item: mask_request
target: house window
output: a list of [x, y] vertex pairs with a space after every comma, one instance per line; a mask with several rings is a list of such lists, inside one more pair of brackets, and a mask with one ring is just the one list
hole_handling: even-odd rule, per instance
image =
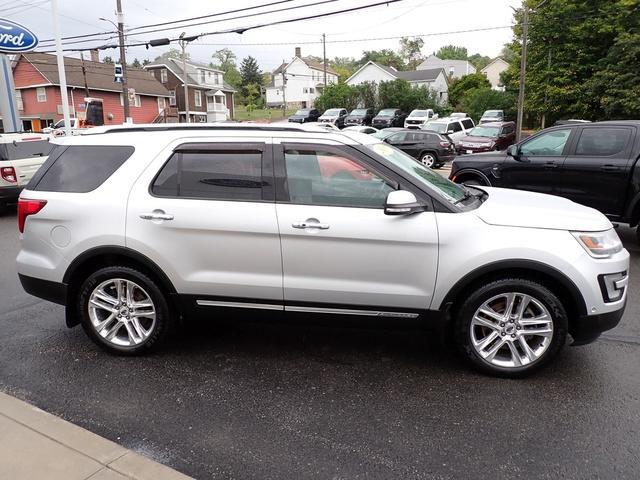
[[164, 110], [166, 106], [165, 99], [164, 97], [157, 97], [158, 109], [160, 112]]
[[170, 90], [169, 93], [170, 94], [169, 101], [169, 105], [172, 106], [176, 106], [177, 102], [176, 101], [176, 91], [174, 90]]
[[37, 102], [38, 102], [42, 103], [47, 101], [46, 91], [46, 87], [38, 87], [36, 90], [37, 98]]
[[303, 93], [305, 94], [309, 93], [308, 90], [309, 89], [305, 87], [304, 89], [303, 87]]
[[313, 89], [315, 88], [309, 88], [309, 93], [313, 94], [315, 90]]
[[20, 111], [24, 111], [22, 96], [21, 90], [15, 90], [15, 96], [18, 110]]
[[167, 83], [168, 81], [167, 73], [167, 69], [161, 69], [160, 71], [161, 83]]
[[[135, 98], [133, 103], [130, 102], [130, 105], [136, 107], [141, 107], [141, 99], [140, 95], [135, 95]], [[124, 102], [123, 98], [123, 94], [120, 94], [120, 103], [122, 106]]]
[[197, 107], [201, 107], [202, 105], [202, 96], [201, 91], [197, 90], [195, 92], [194, 90], [195, 106]]
[[206, 72], [203, 70], [199, 70], [200, 77], [200, 81], [201, 83], [205, 83], [206, 81]]

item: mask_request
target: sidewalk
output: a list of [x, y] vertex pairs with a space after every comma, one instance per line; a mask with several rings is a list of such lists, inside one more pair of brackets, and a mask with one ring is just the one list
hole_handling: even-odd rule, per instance
[[41, 479], [54, 480], [186, 480], [190, 478], [171, 469], [137, 454], [101, 437], [10, 396], [0, 392], [0, 479], [23, 480], [37, 480]]

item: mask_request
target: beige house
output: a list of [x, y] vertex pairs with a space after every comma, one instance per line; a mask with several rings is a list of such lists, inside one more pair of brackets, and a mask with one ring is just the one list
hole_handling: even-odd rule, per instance
[[484, 68], [481, 71], [487, 78], [491, 84], [493, 90], [504, 90], [504, 87], [501, 82], [500, 78], [500, 74], [505, 71], [506, 71], [509, 65], [505, 60], [500, 57], [497, 57], [490, 63]]

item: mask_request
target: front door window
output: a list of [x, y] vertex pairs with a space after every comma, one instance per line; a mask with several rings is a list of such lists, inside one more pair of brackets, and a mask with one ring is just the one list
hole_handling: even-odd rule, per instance
[[561, 156], [571, 132], [571, 129], [562, 129], [548, 132], [538, 136], [529, 141], [528, 141], [521, 146], [521, 154], [525, 156]]

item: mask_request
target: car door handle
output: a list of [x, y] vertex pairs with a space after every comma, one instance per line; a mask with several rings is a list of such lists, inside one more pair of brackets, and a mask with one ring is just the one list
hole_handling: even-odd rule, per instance
[[554, 162], [547, 162], [544, 164], [544, 168], [547, 169], [551, 169], [558, 168], [558, 165]]
[[293, 228], [304, 229], [310, 228], [315, 229], [326, 230], [330, 228], [330, 224], [321, 223], [316, 219], [307, 219], [306, 221], [300, 222], [294, 222], [292, 225]]
[[174, 219], [174, 215], [163, 213], [165, 212], [153, 212], [151, 213], [146, 213], [140, 214], [140, 218], [146, 220], [164, 220], [168, 221]]
[[621, 169], [617, 166], [613, 165], [605, 165], [601, 167], [601, 171], [608, 172], [614, 172], [619, 170]]

